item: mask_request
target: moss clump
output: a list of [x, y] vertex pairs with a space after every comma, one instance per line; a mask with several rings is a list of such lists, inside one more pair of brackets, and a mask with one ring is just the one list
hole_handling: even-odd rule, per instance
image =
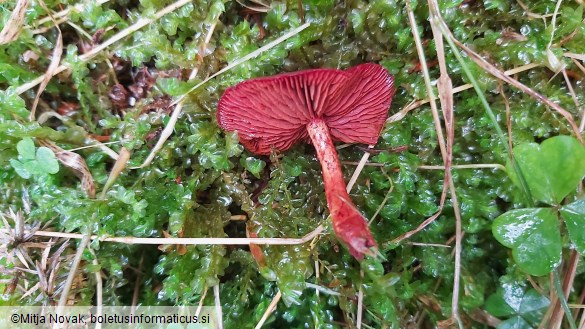
[[[397, 1], [301, 1], [275, 1], [262, 10], [252, 11], [235, 2], [194, 0], [129, 35], [87, 61], [82, 55], [141, 19], [150, 18], [173, 1], [161, 0], [133, 1], [119, 0], [98, 4], [81, 3], [60, 26], [65, 46], [63, 61], [71, 68], [53, 78], [42, 95], [38, 111], [44, 122], [27, 120], [35, 91], [16, 89], [45, 72], [59, 32], [49, 24], [35, 25], [47, 13], [35, 2], [25, 14], [25, 26], [16, 40], [0, 48], [0, 212], [21, 209], [27, 225], [37, 224], [58, 232], [89, 232], [102, 236], [165, 237], [244, 237], [251, 233], [261, 237], [301, 237], [323, 223], [327, 233], [310, 243], [291, 246], [260, 246], [260, 254], [253, 255], [247, 246], [216, 245], [150, 247], [94, 241], [83, 255], [79, 284], [71, 296], [80, 304], [96, 303], [95, 272], [103, 274], [103, 304], [114, 305], [137, 303], [153, 305], [196, 305], [209, 288], [219, 284], [225, 328], [254, 328], [279, 290], [283, 302], [269, 318], [265, 326], [299, 328], [340, 328], [355, 325], [358, 291], [364, 293], [362, 325], [377, 328], [432, 327], [450, 317], [454, 267], [452, 249], [434, 245], [451, 243], [455, 230], [454, 212], [449, 198], [439, 218], [411, 239], [398, 245], [389, 242], [414, 228], [437, 211], [443, 186], [443, 171], [419, 169], [420, 165], [443, 165], [430, 108], [423, 104], [398, 122], [386, 124], [369, 165], [362, 172], [350, 196], [367, 217], [378, 214], [370, 225], [385, 257], [357, 263], [336, 240], [328, 226], [320, 168], [311, 145], [300, 145], [285, 154], [268, 157], [253, 156], [238, 144], [236, 135], [222, 132], [215, 121], [216, 103], [225, 88], [249, 78], [317, 67], [345, 68], [367, 61], [379, 62], [395, 75], [398, 88], [390, 113], [427, 96], [404, 3]], [[584, 78], [578, 67], [561, 53], [584, 54], [583, 7], [576, 3], [562, 3], [554, 32], [549, 20], [532, 17], [554, 13], [555, 2], [535, 1], [514, 2], [441, 1], [442, 14], [457, 38], [504, 70], [532, 63], [542, 65], [516, 76], [521, 81], [580, 117], [564, 79], [549, 69], [548, 47], [566, 67], [572, 83], [579, 88]], [[466, 328], [484, 328], [488, 324], [476, 315], [486, 311], [503, 320], [521, 318], [527, 329], [542, 320], [544, 313], [503, 312], [494, 305], [518, 296], [542, 306], [550, 288], [546, 277], [532, 278], [544, 295], [537, 295], [507, 251], [492, 235], [492, 219], [524, 203], [524, 197], [503, 172], [493, 169], [453, 170], [464, 230], [461, 275], [460, 313]], [[95, 140], [116, 142], [108, 146], [117, 153], [124, 147], [131, 152], [130, 167], [143, 163], [170, 119], [171, 102], [213, 73], [306, 22], [311, 23], [307, 29], [245, 63], [240, 64], [187, 95], [173, 132], [149, 167], [123, 171], [102, 199], [89, 199], [74, 172], [61, 163], [59, 171], [23, 178], [9, 162], [18, 158], [17, 144], [26, 138], [51, 140], [65, 150], [95, 144]], [[517, 90], [501, 84], [478, 67], [469, 63], [502, 127], [506, 127], [506, 104], [499, 90], [504, 92], [510, 105], [513, 143], [538, 142], [553, 136], [571, 133], [564, 119]], [[455, 94], [455, 136], [453, 156], [454, 164], [505, 164], [508, 156], [474, 90]], [[10, 288], [19, 263], [3, 257], [0, 263], [4, 304], [38, 304], [54, 302], [59, 293], [46, 292], [24, 296], [27, 290]], [[100, 193], [116, 160], [97, 147], [77, 150], [85, 161]], [[426, 4], [413, 6], [433, 76], [439, 76]], [[446, 58], [454, 87], [468, 82], [459, 63], [449, 50]], [[339, 151], [343, 163], [357, 162], [364, 148], [354, 144]], [[72, 241], [63, 251], [54, 246], [50, 253], [63, 260], [77, 250]], [[6, 23], [14, 4], [1, 3], [1, 21]], [[22, 271], [17, 275], [32, 286], [40, 279], [36, 275]], [[52, 11], [78, 3], [45, 1]], [[574, 291], [583, 289], [583, 270], [579, 267]], [[203, 305], [214, 305], [213, 294], [207, 293]], [[344, 164], [346, 178], [354, 172], [354, 165]], [[61, 285], [66, 268], [54, 279]], [[186, 79], [194, 68], [198, 72], [192, 80]], [[577, 93], [577, 102], [584, 103], [583, 93]], [[5, 215], [10, 226], [17, 220]], [[30, 251], [33, 260], [43, 255]]]

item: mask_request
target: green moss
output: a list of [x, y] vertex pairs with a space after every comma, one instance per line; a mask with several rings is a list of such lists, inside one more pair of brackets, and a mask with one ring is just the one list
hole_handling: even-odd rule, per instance
[[[45, 73], [58, 34], [55, 29], [33, 34], [34, 24], [47, 13], [36, 3], [30, 5], [25, 17], [25, 27], [17, 40], [0, 48], [0, 211], [23, 209], [28, 223], [38, 222], [58, 232], [90, 232], [103, 236], [164, 237], [245, 237], [247, 229], [261, 237], [302, 237], [323, 223], [326, 232], [310, 243], [291, 246], [260, 246], [265, 264], [253, 257], [248, 246], [215, 245], [147, 247], [95, 241], [90, 244], [96, 256], [85, 254], [82, 269], [87, 283], [76, 296], [80, 304], [90, 304], [96, 299], [94, 272], [102, 271], [105, 305], [131, 304], [135, 291], [134, 280], [140, 280], [138, 303], [154, 305], [196, 305], [207, 290], [204, 305], [214, 305], [213, 286], [219, 284], [225, 328], [254, 328], [279, 290], [283, 299], [266, 323], [266, 327], [309, 328], [338, 328], [356, 325], [358, 290], [364, 292], [362, 326], [398, 328], [412, 326], [413, 316], [424, 310], [421, 327], [433, 327], [450, 316], [454, 266], [452, 244], [445, 246], [455, 235], [455, 212], [448, 196], [442, 214], [424, 230], [398, 245], [389, 242], [416, 227], [439, 210], [444, 171], [419, 169], [421, 165], [443, 165], [430, 106], [425, 104], [408, 113], [402, 120], [385, 125], [375, 150], [349, 195], [368, 219], [378, 213], [370, 225], [384, 258], [356, 262], [336, 240], [330, 225], [319, 165], [311, 145], [298, 145], [281, 155], [257, 156], [243, 149], [234, 133], [224, 133], [215, 120], [216, 103], [225, 89], [249, 78], [318, 67], [345, 68], [364, 62], [379, 62], [393, 74], [398, 88], [389, 114], [398, 112], [413, 100], [426, 99], [427, 94], [403, 1], [302, 1], [302, 14], [297, 1], [273, 1], [265, 12], [247, 17], [239, 2], [195, 0], [134, 32], [88, 61], [81, 60], [92, 40], [69, 24], [61, 24], [65, 46], [62, 62], [71, 68], [50, 81], [37, 112], [59, 112], [42, 124], [27, 121], [36, 88], [17, 95], [15, 88]], [[484, 327], [470, 316], [483, 309], [507, 322], [520, 318], [529, 323], [539, 323], [543, 312], [526, 313], [493, 307], [495, 303], [517, 293], [536, 305], [544, 305], [504, 246], [497, 242], [492, 232], [492, 220], [510, 210], [525, 206], [525, 196], [501, 170], [480, 168], [452, 170], [465, 234], [462, 240], [460, 313], [471, 329]], [[551, 72], [546, 54], [552, 34], [551, 21], [531, 18], [518, 3], [502, 1], [474, 2], [455, 0], [441, 2], [442, 14], [456, 37], [503, 70], [533, 63], [542, 65], [516, 75], [517, 79], [581, 118], [562, 76]], [[50, 139], [65, 150], [91, 144], [90, 137], [109, 136], [112, 150], [119, 152], [122, 146], [131, 151], [130, 167], [142, 164], [169, 121], [171, 106], [147, 107], [167, 97], [178, 97], [210, 75], [306, 22], [311, 25], [295, 36], [210, 81], [187, 96], [173, 133], [148, 167], [123, 171], [102, 199], [88, 199], [76, 174], [61, 163], [58, 171], [23, 179], [9, 163], [18, 159], [17, 143], [24, 139]], [[454, 164], [505, 164], [509, 156], [474, 90], [455, 93], [455, 119]], [[103, 30], [103, 41], [174, 2], [165, 0], [117, 1], [86, 5], [70, 14], [67, 20], [91, 36]], [[540, 142], [553, 136], [572, 134], [564, 118], [513, 87], [503, 85], [511, 116], [513, 145]], [[584, 53], [583, 6], [562, 2], [550, 51], [568, 68], [577, 91], [584, 75], [563, 53]], [[158, 78], [149, 90], [126, 108], [115, 107], [108, 96], [117, 82], [128, 88], [137, 82], [137, 72], [145, 68]], [[498, 81], [466, 58], [502, 129], [506, 130], [506, 107]], [[115, 161], [96, 147], [75, 151], [84, 158], [100, 193]], [[412, 3], [432, 77], [439, 77], [426, 2]], [[351, 146], [339, 150], [346, 179], [352, 174], [363, 153], [363, 147]], [[459, 63], [447, 47], [446, 61], [454, 87], [469, 82]], [[549, 15], [556, 9], [553, 1], [523, 1], [532, 14]], [[1, 303], [42, 303], [48, 300], [30, 296], [19, 302], [22, 292], [18, 290]], [[0, 21], [6, 23], [14, 4], [2, 3]], [[583, 290], [583, 269], [578, 270], [574, 291]], [[76, 3], [45, 1], [51, 10]], [[561, 241], [567, 253], [570, 239], [562, 226]], [[548, 296], [550, 287], [545, 279], [535, 278]], [[39, 59], [24, 61], [23, 53], [33, 51]], [[198, 75], [188, 82], [186, 78], [193, 68], [198, 68]], [[577, 202], [578, 196], [571, 192], [564, 202]], [[60, 107], [67, 102], [77, 106], [69, 112]], [[200, 47], [214, 28], [205, 51]], [[65, 253], [73, 253], [77, 246], [72, 242]], [[39, 278], [26, 276], [32, 287]], [[576, 93], [579, 104], [584, 102], [582, 93]], [[246, 216], [246, 224], [233, 219]], [[314, 285], [325, 288], [316, 293]]]

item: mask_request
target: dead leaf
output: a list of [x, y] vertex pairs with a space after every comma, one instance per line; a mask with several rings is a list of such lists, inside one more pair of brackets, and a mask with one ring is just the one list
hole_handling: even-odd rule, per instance
[[121, 84], [117, 84], [113, 86], [108, 94], [108, 97], [112, 103], [113, 106], [117, 109], [125, 109], [129, 107], [129, 94], [125, 87]]
[[76, 176], [80, 178], [82, 187], [91, 199], [95, 198], [95, 184], [92, 176], [83, 157], [76, 153], [64, 150], [51, 141], [44, 139], [39, 139], [39, 144], [49, 148], [54, 152], [58, 160], [64, 165], [73, 171]]
[[18, 36], [23, 26], [26, 12], [29, 2], [29, 0], [19, 0], [16, 5], [9, 19], [5, 24], [4, 27], [0, 33], [0, 45], [6, 44], [11, 42], [15, 40]]
[[100, 199], [104, 198], [107, 191], [113, 184], [122, 171], [126, 168], [127, 162], [130, 157], [130, 152], [124, 147], [122, 147], [119, 154], [118, 158], [112, 169], [108, 178], [100, 195]]

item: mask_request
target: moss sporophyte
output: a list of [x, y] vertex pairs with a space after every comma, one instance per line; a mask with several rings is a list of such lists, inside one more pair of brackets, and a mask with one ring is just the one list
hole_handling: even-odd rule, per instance
[[347, 244], [349, 251], [356, 259], [361, 260], [365, 254], [372, 254], [371, 248], [377, 246], [364, 217], [352, 202], [347, 192], [338, 157], [333, 142], [375, 144], [385, 121], [394, 91], [394, 78], [382, 66], [375, 64], [362, 64], [344, 71], [333, 69], [313, 69], [248, 80], [226, 90], [219, 102], [217, 114], [219, 125], [227, 131], [236, 131], [240, 138], [240, 142], [250, 151], [256, 154], [270, 154], [272, 150], [285, 151], [299, 141], [311, 141], [321, 164], [326, 196], [335, 232], [342, 241]]

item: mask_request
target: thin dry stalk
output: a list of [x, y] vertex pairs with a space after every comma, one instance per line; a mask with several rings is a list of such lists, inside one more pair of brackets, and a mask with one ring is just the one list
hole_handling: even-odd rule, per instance
[[[98, 148], [112, 158], [112, 159], [117, 160], [118, 154], [108, 147], [106, 145], [112, 144], [121, 143], [121, 141], [115, 141], [104, 143], [99, 142], [90, 135], [86, 137], [85, 143], [90, 145], [85, 146], [72, 149], [66, 151], [72, 152], [83, 149], [94, 147]], [[37, 122], [42, 125], [50, 118], [55, 118], [61, 121], [66, 124], [68, 119], [62, 116], [54, 111], [46, 111], [38, 116]]]
[[[413, 101], [408, 104], [400, 111], [387, 119], [385, 123], [389, 123], [401, 120], [409, 112], [423, 105], [427, 104], [432, 100], [429, 98], [425, 98], [425, 99]], [[508, 76], [523, 72], [531, 69], [536, 67], [540, 67], [540, 64], [531, 63], [531, 64], [524, 65], [516, 68], [505, 71], [504, 74]], [[473, 84], [465, 84], [452, 89], [452, 93], [455, 94], [473, 88]]]
[[[357, 329], [361, 329], [362, 325], [363, 313], [363, 300], [364, 296], [363, 291], [363, 285], [360, 284], [360, 286], [358, 292], [358, 303], [357, 307], [356, 324]], [[362, 271], [361, 269], [360, 274], [360, 275], [363, 280], [364, 274], [363, 269]]]
[[260, 6], [253, 6], [247, 5], [241, 0], [236, 0], [241, 6], [249, 9], [255, 12], [261, 13], [259, 12], [265, 13], [267, 12], [272, 8], [268, 5], [263, 4]]
[[[568, 263], [567, 268], [563, 282], [563, 292], [567, 299], [568, 299], [576, 275], [579, 258], [579, 254], [574, 250], [572, 250], [570, 259]], [[549, 307], [552, 309], [551, 318], [548, 327], [551, 329], [557, 329], [561, 328], [563, 317], [564, 319], [564, 312], [560, 304], [559, 298], [556, 295]]]
[[452, 248], [450, 247], [452, 246], [445, 244], [425, 243], [411, 242], [405, 242], [405, 244], [414, 246], [431, 247]]
[[382, 167], [381, 170], [383, 174], [388, 180], [390, 184], [390, 187], [383, 200], [374, 213], [368, 222], [370, 225], [383, 208], [387, 202], [394, 188], [394, 185], [392, 179], [386, 172]]
[[[436, 97], [431, 82], [425, 56], [416, 23], [410, 6], [410, 2], [407, 2], [407, 11], [418, 55], [428, 95], [435, 128], [443, 162], [447, 165], [448, 157], [447, 148], [445, 144], [445, 140], [441, 126], [441, 121], [436, 103]], [[448, 174], [446, 170], [442, 193], [440, 199], [438, 211], [424, 221], [415, 229], [405, 233], [394, 239], [393, 239], [391, 243], [398, 243], [401, 241], [409, 238], [422, 230], [436, 219], [442, 212], [445, 203], [448, 187]]]
[[559, 105], [555, 103], [548, 98], [538, 93], [514, 78], [507, 76], [500, 70], [471, 49], [466, 46], [455, 37], [440, 14], [436, 1], [432, 1], [434, 7], [430, 9], [435, 13], [436, 20], [444, 36], [452, 41], [461, 49], [478, 65], [485, 71], [496, 78], [501, 80], [515, 87], [521, 91], [527, 94], [536, 100], [544, 104], [553, 109], [564, 117], [573, 131], [576, 137], [581, 143], [585, 143], [573, 118], [572, 114]]
[[18, 38], [24, 22], [25, 18], [26, 11], [30, 0], [19, 0], [16, 5], [10, 17], [0, 32], [0, 46], [11, 42]]
[[[294, 245], [303, 244], [310, 241], [324, 231], [324, 227], [320, 225], [311, 232], [301, 238], [147, 238], [125, 237], [102, 237], [95, 235], [88, 236], [90, 240], [97, 240], [101, 242], [114, 242], [126, 244], [161, 245], [173, 245], [177, 244], [190, 245], [247, 245], [251, 243], [263, 245]], [[35, 236], [54, 237], [58, 237], [72, 239], [83, 239], [86, 235], [78, 233], [55, 232], [47, 231], [31, 231], [25, 230], [24, 232]], [[7, 233], [8, 229], [0, 229], [0, 233]]]
[[207, 50], [208, 45], [211, 40], [213, 34], [217, 25], [218, 21], [217, 18], [210, 27], [206, 36], [203, 42], [199, 47], [199, 53], [198, 60], [198, 64], [192, 71], [189, 76], [189, 80], [190, 80], [194, 79], [197, 75], [198, 73], [204, 57]]
[[[88, 3], [79, 3], [75, 5], [67, 8], [59, 12], [53, 14], [54, 19], [59, 19], [64, 18], [60, 23], [67, 21], [67, 17], [70, 12], [79, 12], [83, 11], [85, 6], [88, 6]], [[50, 16], [47, 16], [35, 22], [35, 26], [40, 26], [52, 20]], [[97, 0], [96, 3], [98, 5], [104, 4], [110, 0]], [[24, 28], [28, 29], [32, 29], [32, 26], [25, 26]]]
[[329, 295], [336, 296], [341, 296], [341, 293], [340, 293], [329, 288], [328, 288], [318, 285], [309, 282], [305, 282], [306, 287], [308, 288], [312, 288], [316, 290], [316, 294], [318, 295], [320, 291], [325, 293]]
[[[78, 60], [85, 63], [110, 46], [135, 32], [159, 19], [165, 15], [178, 9], [187, 4], [193, 2], [190, 0], [180, 0], [155, 13], [152, 17], [147, 18], [143, 17], [137, 20], [135, 23], [119, 32], [101, 44], [96, 46], [86, 53], [79, 56]], [[26, 91], [40, 84], [45, 78], [45, 74], [16, 88], [15, 90], [17, 94], [21, 94]], [[66, 63], [57, 67], [52, 73], [53, 76], [71, 68]]]
[[[186, 98], [183, 95], [179, 100], [172, 103], [171, 105], [176, 105], [171, 115], [169, 122], [165, 128], [163, 129], [157, 142], [146, 159], [141, 166], [132, 168], [130, 169], [138, 169], [147, 166], [151, 163], [155, 156], [173, 132], [174, 128], [179, 116], [182, 112], [183, 105]], [[189, 76], [189, 80], [193, 79], [197, 76], [201, 63], [202, 65], [203, 56], [210, 41], [216, 26], [218, 17], [211, 26], [205, 39], [200, 47], [199, 46], [201, 57], [200, 55], [201, 60], [198, 64], [196, 68], [192, 70]], [[204, 82], [205, 82], [211, 79], [209, 76]], [[204, 84], [202, 83], [198, 85]]]
[[142, 271], [144, 263], [144, 256], [145, 252], [143, 251], [140, 259], [138, 268], [136, 271], [136, 282], [135, 282], [133, 295], [132, 302], [132, 312], [130, 313], [134, 314], [135, 307], [138, 305], [139, 291], [139, 289], [142, 283], [142, 275], [143, 277]]
[[[453, 165], [452, 164], [451, 169], [498, 169], [504, 171], [506, 171], [506, 167], [500, 164], [470, 164], [468, 165]], [[417, 167], [418, 169], [429, 170], [445, 170], [445, 166], [423, 165]]]
[[[458, 323], [461, 328], [461, 321], [459, 315], [459, 303], [461, 268], [462, 235], [462, 221], [455, 188], [451, 173], [451, 168], [454, 138], [454, 123], [452, 82], [448, 74], [443, 43], [443, 36], [432, 18], [431, 20], [431, 26], [433, 33], [436, 46], [437, 56], [439, 62], [440, 74], [438, 83], [439, 97], [446, 129], [447, 137], [447, 154], [445, 164], [445, 179], [448, 183], [456, 222], [456, 232], [454, 256], [455, 256], [453, 292], [451, 313], [452, 319]], [[410, 14], [414, 21], [414, 16], [411, 12]]]
[[79, 244], [74, 258], [71, 265], [70, 270], [59, 300], [57, 309], [56, 314], [62, 314], [65, 306], [68, 300], [70, 290], [71, 290], [74, 280], [77, 275], [77, 271], [84, 251], [90, 241], [90, 235], [84, 235]]
[[[365, 152], [362, 157], [358, 163], [356, 168], [346, 187], [346, 191], [349, 193], [357, 180], [369, 158], [370, 154], [369, 152]], [[374, 145], [369, 145], [368, 148], [371, 148], [370, 149], [374, 147]]]
[[564, 54], [563, 52], [563, 56], [573, 59], [582, 60], [580, 61], [585, 61], [585, 54], [578, 54], [569, 52], [565, 52]]
[[208, 291], [208, 287], [207, 284], [205, 284], [202, 296], [201, 297], [197, 308], [196, 313], [195, 315], [199, 315], [202, 309], [204, 301]]
[[[236, 60], [217, 72], [207, 78], [200, 83], [196, 85], [173, 102], [172, 105], [176, 105], [182, 102], [186, 97], [186, 96], [212, 79], [253, 58], [281, 43], [299, 33], [310, 25], [309, 23], [305, 23], [262, 47]], [[161, 133], [157, 142], [145, 160], [140, 166], [131, 168], [132, 169], [138, 169], [146, 167], [151, 163], [155, 156], [162, 148], [167, 139], [171, 136], [174, 130], [174, 127], [182, 111], [182, 106], [176, 106], [172, 113], [168, 123]]]
[[48, 14], [58, 32], [56, 43], [54, 46], [52, 54], [51, 61], [41, 82], [34, 100], [31, 109], [29, 116], [29, 121], [34, 121], [36, 109], [38, 105], [40, 97], [42, 93], [50, 81], [59, 65], [61, 58], [63, 50], [63, 42], [62, 33], [56, 21], [52, 16], [50, 11], [43, 0], [40, 0], [39, 3]]
[[220, 298], [220, 293], [219, 284], [218, 284], [213, 287], [215, 303], [215, 307], [216, 311], [218, 326], [219, 329], [223, 329], [223, 323], [222, 306]]
[[[95, 273], [96, 287], [96, 305], [97, 309], [96, 312], [96, 316], [101, 316], [103, 312], [103, 287], [102, 274], [101, 269]], [[92, 264], [97, 267], [99, 264], [97, 257], [94, 251], [88, 246], [88, 251], [93, 255], [94, 259], [92, 260]], [[101, 329], [102, 325], [100, 321], [96, 325], [96, 329]]]
[[[316, 258], [314, 261], [314, 265], [316, 278], [316, 282], [319, 283], [320, 281], [320, 268], [318, 259]], [[316, 293], [317, 298], [319, 298], [319, 291], [317, 288]]]
[[[581, 119], [579, 127], [579, 131], [582, 132], [585, 128], [585, 107], [581, 112]], [[571, 58], [572, 62], [584, 73], [585, 73], [585, 67], [577, 60], [573, 58]]]
[[506, 111], [506, 120], [508, 136], [508, 145], [510, 152], [510, 158], [512, 158], [513, 154], [512, 131], [511, 114], [509, 102], [505, 94], [504, 89], [502, 84], [500, 83], [498, 87], [500, 95], [501, 95], [504, 102], [505, 107]]
[[527, 5], [520, 0], [516, 0], [516, 1], [524, 11], [528, 17], [533, 18], [542, 19], [544, 20], [546, 26], [546, 18], [553, 16], [553, 14], [549, 14], [543, 15], [535, 13], [531, 11], [530, 10]]
[[255, 327], [255, 329], [260, 329], [268, 318], [274, 311], [276, 308], [277, 303], [278, 303], [281, 298], [282, 295], [280, 290], [279, 290], [269, 305], [267, 309]]

